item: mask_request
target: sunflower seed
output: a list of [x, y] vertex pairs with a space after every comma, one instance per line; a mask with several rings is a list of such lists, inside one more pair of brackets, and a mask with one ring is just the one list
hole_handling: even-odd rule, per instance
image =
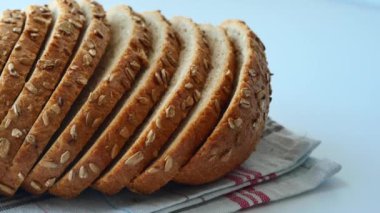
[[60, 160], [60, 164], [64, 164], [69, 160], [71, 155], [69, 151], [66, 151], [61, 155]]
[[246, 109], [250, 108], [250, 102], [249, 101], [245, 99], [241, 99], [239, 104], [241, 104], [239, 105], [243, 108], [247, 108]]
[[40, 35], [37, 33], [30, 33], [30, 36], [32, 40], [34, 40]]
[[71, 35], [73, 32], [74, 31], [73, 24], [68, 21], [64, 22], [58, 27], [58, 30], [66, 35]]
[[134, 60], [135, 61], [133, 61], [129, 63], [132, 69], [136, 70], [140, 70], [141, 66], [139, 62], [138, 64], [138, 62]]
[[164, 84], [167, 85], [168, 83], [168, 79], [169, 81], [167, 71], [164, 69], [162, 69], [161, 72], [161, 78]]
[[163, 85], [164, 83], [161, 76], [159, 72], [157, 72], [155, 73], [155, 77], [157, 81], [157, 82], [159, 85]]
[[86, 85], [88, 83], [88, 79], [85, 77], [81, 75], [80, 75], [76, 77], [76, 82], [81, 85]]
[[228, 152], [221, 157], [221, 161], [224, 162], [228, 162], [231, 157], [232, 153], [232, 150], [229, 150]]
[[69, 181], [71, 182], [73, 180], [74, 174], [73, 170], [70, 170], [68, 174], [68, 178], [67, 176], [68, 180]]
[[24, 181], [25, 177], [20, 171], [17, 176], [18, 176], [19, 179], [22, 183]]
[[138, 101], [143, 104], [148, 104], [149, 103], [149, 99], [145, 97], [140, 97], [139, 96]]
[[160, 169], [152, 167], [153, 168], [149, 168], [147, 171], [148, 174], [152, 174], [156, 173], [160, 171]]
[[10, 149], [10, 143], [8, 139], [4, 138], [0, 138], [0, 157], [2, 158], [6, 158]]
[[91, 127], [93, 128], [97, 128], [102, 122], [102, 119], [100, 118], [96, 118], [93, 122]]
[[22, 46], [18, 43], [17, 43], [14, 48], [16, 51], [23, 49], [22, 48]]
[[9, 195], [13, 194], [14, 192], [15, 191], [11, 188], [5, 185], [0, 183], [0, 190], [8, 194]]
[[173, 163], [173, 158], [171, 156], [167, 156], [165, 162], [164, 171], [167, 172], [168, 172], [172, 169], [173, 165], [174, 161]]
[[8, 71], [10, 75], [14, 77], [18, 77], [19, 75], [17, 71], [16, 72], [15, 67], [13, 63], [9, 63], [7, 69], [8, 67]]
[[175, 107], [172, 105], [170, 105], [170, 106], [166, 108], [165, 112], [166, 116], [166, 118], [173, 118], [175, 115]]
[[125, 68], [126, 75], [128, 76], [130, 80], [133, 80], [135, 78], [135, 74], [133, 70], [131, 68], [127, 67], [128, 68]]
[[55, 163], [50, 161], [43, 161], [41, 162], [41, 166], [42, 166], [46, 168], [49, 168], [54, 169], [58, 167], [59, 166]]
[[148, 134], [147, 135], [146, 142], [145, 140], [145, 145], [148, 146], [155, 140], [156, 136], [155, 132], [153, 130], [149, 130]]
[[94, 34], [101, 39], [105, 38], [104, 37], [104, 34], [98, 30], [94, 30]]
[[4, 128], [7, 129], [10, 125], [12, 120], [8, 118], [6, 118], [4, 122]]
[[97, 52], [96, 53], [96, 49], [91, 49], [88, 51], [91, 56], [95, 57]]
[[53, 70], [54, 68], [57, 64], [55, 61], [49, 60], [39, 60], [38, 63], [38, 67], [39, 67], [43, 70]]
[[106, 95], [100, 95], [98, 99], [98, 105], [101, 106], [105, 103], [106, 97]]
[[125, 165], [130, 166], [134, 166], [141, 162], [144, 158], [143, 153], [142, 155], [142, 151], [141, 153], [140, 151], [135, 153], [125, 161]]
[[194, 87], [192, 83], [186, 83], [185, 86], [186, 89], [192, 89]]
[[89, 66], [90, 66], [93, 60], [92, 56], [89, 54], [84, 54], [83, 59], [84, 65]]
[[182, 110], [186, 110], [186, 109], [194, 104], [194, 99], [190, 96], [188, 96], [185, 101], [181, 103], [181, 108]]
[[200, 99], [201, 97], [201, 92], [199, 90], [195, 89], [194, 92], [194, 99], [197, 103]]
[[88, 177], [88, 174], [86, 168], [83, 166], [81, 166], [79, 170], [79, 177], [80, 179], [84, 179]]
[[93, 120], [91, 116], [90, 112], [87, 112], [85, 118], [85, 122], [87, 126], [92, 126], [93, 122]]
[[238, 118], [234, 120], [234, 123], [237, 128], [239, 128], [243, 122], [244, 121], [240, 118]]
[[60, 114], [61, 110], [61, 109], [58, 104], [53, 104], [50, 109], [52, 110], [50, 111], [52, 111], [56, 114]]
[[204, 67], [207, 71], [209, 68], [209, 61], [205, 58], [203, 59]]
[[80, 29], [83, 27], [81, 23], [71, 19], [68, 20], [68, 21], [77, 28]]
[[16, 27], [11, 30], [15, 33], [19, 33], [17, 34], [21, 33], [22, 29], [20, 27]]
[[16, 128], [13, 128], [11, 133], [12, 137], [19, 138], [23, 135], [22, 131]]
[[124, 138], [128, 138], [130, 134], [130, 133], [127, 127], [123, 127], [120, 131], [119, 134]]
[[167, 55], [167, 59], [172, 66], [176, 66], [177, 64], [177, 60], [175, 60], [171, 53], [168, 53]]
[[249, 75], [253, 78], [257, 76], [257, 72], [253, 69], [252, 69], [250, 70], [249, 71]]
[[161, 129], [162, 129], [162, 126], [161, 119], [162, 118], [158, 117], [157, 118], [155, 121], [156, 126]]
[[20, 116], [21, 112], [20, 108], [17, 103], [14, 103], [13, 107], [13, 111], [16, 116], [16, 117]]
[[96, 165], [93, 163], [89, 163], [89, 167], [92, 172], [96, 174], [100, 172], [100, 168]]
[[55, 184], [56, 178], [51, 178], [49, 179], [45, 182], [45, 187], [50, 188], [52, 185], [53, 187], [54, 182]]
[[29, 82], [25, 84], [25, 88], [30, 92], [33, 94], [37, 94], [38, 93], [38, 89], [30, 82]]
[[29, 133], [26, 137], [26, 142], [31, 144], [34, 145], [35, 145], [36, 140], [34, 135], [30, 134]]
[[114, 159], [117, 155], [119, 151], [119, 146], [116, 144], [115, 144], [112, 149], [111, 152], [111, 159]]
[[49, 123], [49, 118], [48, 113], [46, 110], [43, 114], [42, 112], [42, 119], [44, 126], [48, 126], [50, 122]]
[[49, 24], [50, 22], [51, 21], [41, 17], [34, 17], [33, 20], [38, 23], [43, 24]]
[[30, 186], [34, 189], [38, 191], [42, 190], [41, 189], [41, 186], [36, 182], [35, 181], [31, 181]]
[[241, 91], [243, 95], [243, 96], [247, 98], [251, 96], [251, 91], [247, 88], [243, 88]]
[[75, 123], [70, 129], [70, 134], [72, 138], [72, 139], [76, 140], [78, 136], [77, 129], [77, 127]]

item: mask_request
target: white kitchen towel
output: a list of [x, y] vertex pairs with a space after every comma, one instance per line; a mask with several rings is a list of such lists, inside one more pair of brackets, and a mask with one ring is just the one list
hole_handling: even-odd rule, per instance
[[[255, 153], [253, 153], [245, 163], [222, 179], [213, 183], [196, 187], [170, 184], [155, 194], [147, 196], [138, 195], [125, 190], [114, 196], [106, 196], [93, 190], [87, 190], [80, 196], [72, 200], [65, 200], [47, 195], [37, 197], [21, 192], [11, 198], [0, 198], [0, 211], [9, 212], [125, 212], [164, 212], [184, 210], [189, 211], [204, 211], [208, 208], [213, 208], [206, 211], [228, 212], [292, 196], [317, 187], [320, 183], [340, 170], [339, 164], [326, 160], [322, 161], [308, 158], [310, 154], [321, 142], [306, 137], [294, 134], [270, 119], [267, 123], [264, 135]], [[296, 184], [299, 183], [299, 187], [287, 187], [288, 184]], [[254, 199], [242, 201], [239, 199], [253, 197]], [[226, 207], [222, 206], [223, 201]]]

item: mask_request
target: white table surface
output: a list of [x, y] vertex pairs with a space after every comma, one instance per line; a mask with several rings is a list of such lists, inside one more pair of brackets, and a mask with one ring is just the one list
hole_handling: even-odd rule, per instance
[[[343, 165], [343, 170], [335, 177], [325, 183], [318, 189], [309, 193], [248, 211], [259, 212], [380, 212], [378, 201], [380, 189], [380, 127], [378, 123], [380, 116], [380, 4], [374, 0], [297, 0], [283, 1], [265, 0], [261, 1], [251, 0], [217, 0], [213, 1], [201, 0], [154, 1], [132, 0], [99, 0], [108, 8], [113, 5], [128, 3], [138, 11], [153, 10], [160, 9], [169, 18], [175, 15], [190, 16], [197, 22], [217, 24], [228, 18], [237, 18], [245, 20], [261, 38], [267, 47], [267, 54], [271, 70], [274, 74], [273, 81], [273, 99], [270, 116], [295, 131], [323, 141], [322, 145], [312, 154], [317, 157], [334, 159]], [[36, 0], [24, 1], [0, 1], [0, 9], [11, 8], [23, 8], [32, 3], [46, 3], [50, 0]]]

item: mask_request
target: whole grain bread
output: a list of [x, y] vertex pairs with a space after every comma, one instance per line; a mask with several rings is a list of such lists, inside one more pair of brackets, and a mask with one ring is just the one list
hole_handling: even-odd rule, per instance
[[143, 121], [164, 93], [166, 91], [167, 85], [176, 69], [176, 63], [179, 57], [180, 47], [174, 31], [166, 20], [159, 11], [142, 13], [142, 15], [151, 34], [152, 52], [149, 57], [149, 66], [145, 72], [140, 76], [129, 94], [125, 96], [118, 106], [107, 120], [111, 121], [105, 129], [101, 129], [101, 134], [90, 148], [75, 164], [49, 191], [51, 194], [62, 197], [69, 198], [77, 196], [85, 189], [91, 185], [94, 181], [118, 154], [135, 130]]
[[23, 30], [25, 22], [25, 13], [20, 10], [5, 10], [2, 14], [0, 22], [0, 45], [1, 49], [0, 56], [0, 71], [3, 71], [5, 65], [8, 59], [8, 58], [20, 36]]
[[[169, 85], [168, 90], [161, 100], [157, 107], [138, 132], [132, 142], [133, 143], [116, 163], [96, 182], [94, 187], [101, 192], [108, 194], [115, 194], [123, 188], [130, 185], [130, 181], [140, 173], [157, 155], [160, 149], [165, 143], [181, 122], [188, 114], [198, 100], [209, 71], [209, 52], [207, 44], [199, 27], [189, 19], [181, 17], [175, 17], [171, 22], [174, 29], [177, 33], [183, 49], [180, 56], [178, 64], [178, 69], [175, 73]], [[186, 85], [193, 85], [190, 90]]]
[[38, 61], [30, 78], [24, 87], [11, 108], [3, 120], [3, 123], [7, 128], [0, 129], [0, 143], [2, 147], [6, 147], [2, 151], [2, 155], [0, 159], [0, 171], [3, 171], [13, 159], [25, 137], [29, 130], [32, 126], [46, 102], [50, 96], [59, 80], [71, 56], [82, 28], [84, 20], [77, 4], [71, 0], [56, 0], [50, 7], [54, 17], [56, 17], [54, 28], [49, 39], [46, 44], [42, 54]]
[[[44, 44], [45, 39], [51, 26], [52, 20], [52, 14], [48, 7], [33, 6], [29, 6], [26, 11], [26, 18], [25, 25], [20, 37], [11, 53], [5, 66], [6, 67], [5, 71], [1, 73], [0, 80], [0, 121], [4, 118], [17, 97], [23, 88], [27, 77], [31, 71], [40, 51]], [[9, 121], [7, 119], [0, 128], [5, 128]]]
[[[147, 57], [150, 47], [150, 34], [141, 16], [133, 12], [131, 8], [127, 6], [120, 6], [110, 10], [107, 17], [111, 27], [112, 36], [110, 44], [102, 61], [94, 81], [90, 82], [89, 86], [85, 92], [85, 96], [79, 97], [80, 101], [86, 101], [83, 105], [75, 103], [75, 107], [81, 107], [48, 150], [39, 161], [25, 180], [23, 184], [24, 189], [34, 194], [41, 194], [53, 185], [57, 178], [61, 176], [69, 165], [82, 150], [94, 133], [113, 109], [117, 103], [126, 92], [130, 90], [137, 74], [147, 66]], [[81, 176], [85, 176], [87, 173], [81, 172]], [[89, 94], [86, 92], [93, 91]]]
[[155, 192], [171, 180], [177, 174], [179, 170], [192, 156], [196, 150], [204, 141], [209, 135], [215, 127], [226, 107], [232, 93], [235, 68], [234, 65], [235, 60], [233, 47], [226, 34], [222, 28], [209, 25], [202, 25], [201, 28], [205, 34], [210, 47], [211, 61], [211, 68], [199, 102], [188, 117], [186, 121], [182, 123], [170, 140], [165, 151], [141, 174], [132, 182], [131, 189], [140, 193], [149, 194]]
[[[101, 58], [104, 53], [110, 38], [110, 30], [105, 17], [105, 12], [100, 4], [92, 0], [83, 0], [78, 2], [87, 20], [83, 36], [77, 51], [66, 72], [47, 103], [35, 122], [17, 153], [6, 173], [0, 180], [0, 183], [12, 188], [14, 193], [18, 189], [25, 177], [38, 159], [51, 138], [60, 126], [75, 100], [83, 89], [94, 72]], [[91, 63], [88, 63], [87, 59], [91, 59]]]
[[235, 168], [249, 157], [259, 141], [267, 118], [271, 92], [270, 85], [270, 73], [268, 69], [264, 51], [265, 49], [258, 37], [254, 34], [244, 22], [235, 20], [228, 20], [222, 24], [233, 44], [237, 53], [237, 83], [234, 94], [231, 101], [222, 118], [212, 133], [198, 151], [173, 179], [177, 182], [194, 185], [207, 183], [215, 180], [223, 176]]

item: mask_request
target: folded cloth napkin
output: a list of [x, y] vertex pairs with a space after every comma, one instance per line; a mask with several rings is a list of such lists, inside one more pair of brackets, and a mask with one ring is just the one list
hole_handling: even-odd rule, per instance
[[315, 188], [324, 181], [338, 172], [342, 166], [330, 160], [319, 160], [308, 156], [321, 142], [302, 136], [296, 135], [272, 120], [268, 120], [264, 135], [255, 152], [240, 167], [216, 182], [196, 187], [170, 184], [155, 194], [147, 196], [139, 195], [125, 190], [114, 196], [106, 196], [93, 190], [87, 190], [80, 196], [72, 200], [65, 200], [48, 195], [40, 196], [33, 196], [22, 191], [12, 198], [0, 198], [0, 212], [119, 212], [167, 212], [178, 211], [201, 212], [231, 212], [290, 197]]

